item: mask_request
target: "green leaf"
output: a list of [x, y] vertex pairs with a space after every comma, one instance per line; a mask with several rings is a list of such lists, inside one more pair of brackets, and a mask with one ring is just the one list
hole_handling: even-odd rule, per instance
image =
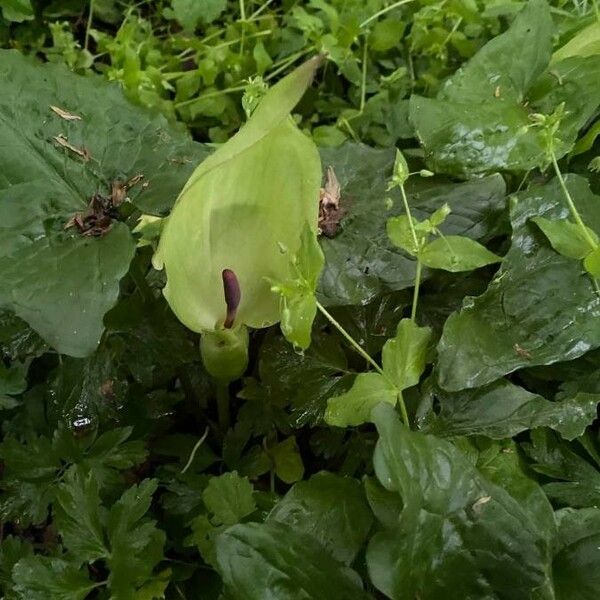
[[586, 256], [583, 262], [584, 266], [586, 270], [592, 277], [596, 278], [600, 278], [600, 247], [596, 247], [595, 249]]
[[58, 489], [54, 511], [55, 522], [65, 546], [70, 552], [77, 564], [94, 561], [106, 557], [108, 551], [105, 545], [102, 524], [101, 501], [99, 496], [98, 485], [92, 473], [85, 475], [83, 471], [75, 468], [69, 470]]
[[496, 439], [503, 439], [511, 437], [523, 431], [540, 427], [549, 427], [559, 431], [565, 439], [571, 440], [582, 435], [585, 430], [596, 418], [600, 394], [579, 393], [572, 397], [552, 402], [537, 394], [532, 393], [504, 379], [495, 382], [473, 390], [465, 390], [455, 393], [450, 393], [435, 387], [427, 389], [427, 401], [431, 407], [434, 399], [439, 403], [439, 414], [430, 413], [421, 421], [421, 428], [428, 433], [440, 436], [481, 435]]
[[407, 215], [402, 215], [388, 219], [386, 225], [387, 235], [393, 244], [413, 256], [417, 255], [421, 246], [424, 242], [426, 238], [423, 234], [415, 232], [417, 239], [417, 246], [415, 243], [413, 235], [411, 230], [410, 219]]
[[0, 0], [0, 9], [2, 9], [2, 15], [7, 21], [20, 22], [33, 19], [34, 17], [34, 12], [31, 4], [31, 0]]
[[227, 594], [233, 598], [244, 598], [248, 600], [262, 600], [271, 597], [281, 600], [321, 600], [325, 598], [350, 598], [357, 600], [370, 597], [363, 591], [357, 574], [337, 561], [310, 535], [297, 531], [289, 525], [273, 521], [262, 524], [235, 525], [217, 538], [217, 553], [218, 569], [224, 581]]
[[574, 448], [563, 442], [553, 432], [546, 430], [536, 430], [531, 433], [531, 443], [521, 444], [524, 451], [533, 462], [530, 466], [534, 471], [554, 480], [543, 485], [544, 492], [553, 502], [574, 507], [584, 507], [597, 506], [600, 502], [600, 464], [592, 457], [594, 464], [581, 456]]
[[292, 269], [293, 277], [283, 282], [273, 281], [272, 291], [278, 292], [281, 297], [281, 329], [286, 339], [298, 348], [304, 350], [310, 346], [311, 340], [312, 325], [317, 311], [317, 304], [315, 294], [316, 285], [324, 262], [323, 254], [316, 238], [315, 232], [305, 223], [298, 251], [292, 258]]
[[578, 33], [552, 55], [552, 63], [559, 62], [567, 58], [575, 56], [588, 56], [596, 54], [600, 54], [600, 21], [594, 21]]
[[353, 373], [349, 370], [345, 353], [335, 336], [320, 333], [314, 336], [313, 343], [307, 351], [301, 354], [296, 351], [279, 336], [267, 336], [261, 348], [259, 358], [260, 380], [268, 386], [273, 397], [288, 401], [291, 405], [291, 422], [294, 427], [301, 427], [307, 424], [316, 425], [322, 421], [326, 405], [327, 398], [347, 390], [350, 386], [354, 377]]
[[599, 508], [579, 509], [566, 508], [556, 512], [556, 516], [559, 528], [558, 539], [559, 548], [554, 557], [553, 564], [553, 578], [557, 600], [567, 600], [573, 598], [584, 600], [595, 600], [600, 593], [600, 558], [598, 554], [598, 548], [600, 544], [600, 512]]
[[[107, 235], [99, 239], [80, 235], [75, 226], [65, 230], [65, 225], [78, 213], [84, 213], [95, 194], [110, 199], [113, 184], [123, 184], [138, 175], [144, 175], [144, 187], [140, 181], [127, 192], [133, 201], [147, 212], [164, 211], [172, 202], [191, 170], [188, 161], [208, 154], [204, 147], [191, 141], [188, 135], [169, 125], [162, 116], [152, 115], [130, 104], [119, 89], [94, 77], [79, 77], [56, 65], [41, 65], [17, 52], [2, 50], [0, 61], [0, 76], [4, 83], [0, 92], [0, 138], [4, 141], [0, 152], [0, 221], [6, 225], [0, 234], [0, 276], [4, 284], [0, 293], [0, 302], [25, 320], [61, 353], [82, 356], [90, 354], [96, 347], [103, 331], [102, 317], [118, 298], [120, 280], [127, 271], [136, 245], [125, 224], [115, 221]], [[67, 120], [50, 107], [66, 112], [75, 117]], [[70, 144], [75, 150], [64, 147], [57, 141]]]
[[482, 245], [475, 241], [462, 236], [446, 236], [442, 238], [438, 238], [428, 243], [422, 250], [421, 259], [424, 265], [433, 268], [441, 269], [453, 272], [468, 271], [501, 261], [502, 259], [488, 250]]
[[[414, 283], [416, 262], [396, 247], [388, 237], [386, 227], [387, 220], [405, 213], [399, 189], [386, 190], [393, 168], [394, 152], [390, 150], [378, 150], [355, 144], [346, 144], [340, 148], [320, 150], [323, 166], [332, 166], [341, 186], [341, 205], [345, 212], [338, 234], [331, 238], [321, 238], [321, 244], [325, 257], [325, 264], [318, 289], [320, 301], [326, 306], [363, 305], [383, 294], [412, 287]], [[410, 178], [405, 187], [413, 217], [418, 221], [428, 218], [446, 202], [452, 210], [441, 229], [445, 235], [465, 235], [473, 239], [484, 241], [504, 227], [505, 211], [505, 183], [500, 176], [495, 175], [457, 184], [432, 178]], [[392, 198], [393, 204], [390, 209], [385, 198]], [[423, 273], [424, 280], [430, 276], [426, 268]]]
[[108, 514], [106, 524], [106, 533], [109, 542], [110, 554], [107, 563], [110, 572], [108, 582], [114, 600], [125, 600], [130, 598], [135, 591], [150, 579], [155, 566], [162, 558], [163, 547], [165, 540], [165, 534], [156, 528], [155, 522], [148, 519], [145, 515], [149, 509], [153, 494], [157, 487], [158, 481], [147, 479], [137, 485], [131, 486], [112, 507]]
[[367, 553], [367, 562], [371, 579], [375, 586], [389, 598], [397, 599], [411, 597], [483, 598], [490, 597], [530, 598], [534, 591], [550, 581], [550, 546], [544, 534], [515, 500], [507, 492], [486, 480], [452, 444], [434, 437], [411, 431], [401, 425], [393, 409], [382, 404], [374, 409], [374, 418], [380, 437], [374, 455], [375, 470], [379, 480], [387, 490], [401, 495], [403, 508], [392, 527], [384, 525], [371, 539]]
[[396, 335], [393, 339], [386, 341], [382, 351], [383, 370], [400, 392], [417, 384], [426, 366], [426, 361], [432, 335], [431, 329], [427, 327], [419, 327], [411, 319], [402, 319], [398, 325]]
[[4, 593], [6, 600], [14, 599], [12, 571], [15, 564], [20, 560], [29, 557], [33, 554], [33, 548], [30, 543], [20, 538], [9, 535], [0, 542], [0, 586]]
[[[279, 321], [279, 299], [271, 290], [270, 280], [285, 281], [293, 276], [289, 256], [298, 253], [305, 224], [316, 234], [319, 189], [321, 174], [318, 152], [313, 142], [298, 129], [289, 115], [304, 93], [321, 61], [321, 57], [315, 57], [299, 67], [268, 91], [242, 129], [199, 165], [185, 185], [163, 229], [154, 262], [157, 268], [166, 270], [167, 284], [163, 291], [173, 311], [186, 326], [196, 332], [211, 331], [223, 327], [228, 312], [223, 291], [223, 270], [233, 271], [240, 293], [234, 317], [236, 325], [264, 328]], [[282, 245], [287, 253], [279, 251]]]
[[[567, 257], [575, 259], [583, 259], [588, 255], [593, 248], [579, 226], [567, 220], [550, 220], [543, 217], [536, 217], [531, 219], [543, 232], [554, 249], [560, 254]], [[598, 238], [594, 231], [587, 227], [588, 235], [598, 244]]]
[[206, 507], [213, 515], [213, 522], [217, 525], [232, 525], [238, 523], [257, 509], [253, 496], [254, 490], [252, 485], [246, 477], [241, 477], [234, 471], [217, 477], [211, 477], [201, 496]]
[[301, 480], [304, 474], [304, 465], [294, 436], [291, 436], [283, 441], [268, 449], [268, 453], [273, 463], [273, 469], [276, 475], [284, 482], [290, 484], [295, 482]]
[[400, 150], [396, 149], [395, 159], [394, 164], [391, 183], [397, 186], [401, 186], [408, 180], [409, 176], [409, 168], [406, 160]]
[[45, 557], [39, 555], [21, 559], [14, 567], [13, 571], [14, 589], [20, 599], [25, 600], [46, 600], [50, 597], [54, 600], [84, 600], [97, 585], [89, 580], [87, 574], [82, 570], [78, 569], [76, 565], [57, 558]]
[[[598, 299], [589, 277], [582, 269], [580, 264], [555, 252], [537, 226], [529, 221], [539, 216], [552, 220], [558, 220], [569, 215], [559, 183], [554, 180], [545, 186], [522, 194], [510, 212], [513, 228], [512, 245], [503, 259], [502, 266], [485, 293], [476, 299], [466, 297], [461, 311], [450, 316], [445, 325], [443, 334], [438, 346], [438, 370], [440, 386], [450, 391], [481, 386], [525, 366], [543, 365], [573, 359], [600, 345], [600, 323], [597, 317]], [[595, 231], [600, 231], [600, 214], [597, 209], [600, 199], [591, 192], [586, 179], [571, 175], [567, 177], [567, 185], [585, 222]]]
[[330, 398], [327, 402], [327, 407], [325, 413], [325, 422], [331, 426], [343, 427], [360, 425], [371, 420], [371, 412], [374, 406], [381, 402], [385, 402], [395, 406], [398, 400], [398, 391], [395, 386], [378, 373], [362, 373], [357, 376], [350, 390], [343, 394]]
[[562, 104], [567, 105], [567, 112], [561, 120], [555, 137], [554, 150], [559, 158], [568, 152], [576, 140], [578, 131], [595, 115], [600, 101], [596, 89], [600, 68], [600, 56], [570, 58], [554, 65], [542, 75], [549, 63], [553, 25], [547, 3], [542, 0], [527, 3], [507, 32], [489, 42], [468, 63], [446, 82], [435, 99], [412, 96], [410, 103], [410, 118], [425, 149], [427, 160], [434, 171], [465, 176], [502, 170], [525, 171], [548, 164], [547, 140], [539, 127], [532, 127], [530, 113], [552, 114]]
[[360, 483], [355, 479], [321, 471], [306, 481], [296, 483], [278, 503], [269, 514], [267, 522], [274, 521], [287, 524], [296, 531], [312, 536], [337, 560], [347, 565], [353, 562], [366, 539], [372, 523], [372, 517]]
[[4, 408], [8, 409], [13, 408], [18, 405], [18, 400], [12, 397], [20, 394], [27, 389], [27, 380], [26, 378], [29, 364], [16, 362], [7, 368], [3, 363], [0, 363], [0, 409]]
[[206, 25], [211, 23], [217, 19], [225, 10], [227, 5], [226, 0], [171, 0], [171, 8], [164, 11], [167, 18], [172, 18], [178, 21], [178, 22], [186, 32], [193, 32], [199, 22]]

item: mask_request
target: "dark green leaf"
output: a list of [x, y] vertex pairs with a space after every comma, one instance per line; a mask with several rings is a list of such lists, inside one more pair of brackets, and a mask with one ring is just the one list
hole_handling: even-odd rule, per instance
[[[345, 212], [339, 232], [334, 238], [320, 240], [325, 256], [325, 266], [320, 280], [319, 293], [321, 300], [328, 305], [350, 305], [365, 304], [381, 294], [410, 287], [414, 284], [415, 261], [393, 245], [385, 232], [388, 219], [404, 213], [398, 188], [387, 192], [386, 188], [392, 173], [394, 153], [388, 150], [377, 150], [354, 144], [347, 144], [337, 149], [326, 149], [321, 151], [323, 166], [332, 166], [341, 185], [342, 207]], [[477, 240], [486, 239], [503, 225], [505, 184], [500, 175], [473, 180], [459, 185], [440, 182], [435, 179], [410, 178], [406, 185], [407, 194], [413, 216], [418, 220], [426, 218], [447, 202], [452, 211], [441, 229], [445, 235], [464, 235]], [[392, 209], [387, 208], [386, 197], [393, 199]], [[426, 269], [424, 278], [429, 277]]]
[[434, 398], [439, 402], [440, 412], [436, 416], [430, 412], [422, 426], [426, 432], [441, 436], [482, 435], [496, 439], [508, 438], [528, 429], [547, 426], [559, 431], [565, 439], [571, 440], [581, 435], [596, 418], [600, 395], [580, 393], [573, 397], [551, 402], [539, 395], [529, 392], [503, 378], [495, 382], [479, 388], [452, 393], [436, 388], [428, 390], [430, 403]]
[[347, 565], [351, 564], [365, 541], [372, 522], [372, 517], [360, 484], [357, 480], [321, 471], [307, 481], [296, 483], [276, 505], [269, 515], [268, 520], [284, 523], [290, 526], [296, 531], [311, 535], [337, 560]]
[[[589, 276], [583, 270], [580, 263], [557, 254], [537, 226], [529, 222], [534, 217], [541, 216], [554, 220], [566, 217], [569, 212], [557, 181], [553, 180], [545, 186], [523, 194], [511, 210], [513, 229], [512, 246], [504, 258], [501, 268], [485, 293], [476, 299], [466, 297], [461, 311], [449, 317], [438, 347], [440, 385], [450, 391], [481, 386], [524, 366], [542, 365], [573, 359], [600, 345], [600, 303]], [[568, 176], [567, 185], [585, 222], [595, 231], [600, 231], [600, 214], [597, 209], [599, 198], [592, 194], [585, 179], [577, 176]]]
[[225, 583], [227, 593], [233, 598], [260, 600], [271, 597], [281, 600], [321, 600], [325, 598], [346, 598], [356, 600], [370, 597], [363, 592], [360, 580], [355, 573], [337, 561], [310, 535], [296, 530], [287, 524], [271, 521], [263, 524], [234, 525], [217, 538], [217, 553], [218, 569]]
[[41, 556], [33, 556], [19, 560], [13, 570], [14, 588], [19, 598], [23, 600], [68, 600], [84, 600], [96, 585], [88, 579], [87, 574], [82, 570], [78, 569], [76, 565], [60, 559]]
[[484, 479], [458, 450], [448, 442], [409, 430], [400, 423], [393, 409], [381, 404], [373, 411], [380, 438], [374, 456], [377, 477], [387, 490], [398, 493], [402, 497], [403, 509], [394, 527], [383, 529], [372, 538], [366, 555], [372, 582], [390, 598], [422, 597], [427, 598], [443, 597], [460, 599], [492, 597], [528, 600], [534, 591], [549, 582], [550, 550], [546, 539], [519, 504], [505, 491]]

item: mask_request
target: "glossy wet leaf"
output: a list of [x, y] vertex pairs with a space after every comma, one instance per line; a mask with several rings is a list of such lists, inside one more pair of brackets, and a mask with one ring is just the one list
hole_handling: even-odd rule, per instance
[[[566, 219], [570, 214], [557, 181], [521, 194], [511, 212], [513, 228], [512, 245], [502, 262], [502, 266], [485, 293], [477, 298], [465, 298], [461, 311], [450, 316], [446, 323], [438, 348], [438, 375], [441, 386], [451, 391], [481, 386], [525, 366], [543, 365], [573, 359], [600, 345], [600, 303], [589, 276], [582, 268], [581, 263], [558, 254], [531, 219], [539, 216], [552, 220]], [[600, 214], [597, 210], [599, 199], [591, 192], [585, 179], [572, 175], [567, 178], [567, 184], [585, 223], [595, 231], [600, 231]]]
[[439, 388], [429, 389], [427, 393], [429, 403], [435, 398], [439, 404], [439, 414], [429, 413], [421, 426], [426, 432], [445, 437], [464, 435], [484, 435], [491, 438], [502, 439], [511, 437], [523, 431], [540, 427], [549, 427], [559, 431], [565, 439], [571, 440], [582, 435], [585, 430], [596, 418], [600, 395], [584, 393], [552, 402], [504, 379], [495, 382], [479, 388], [452, 393], [446, 392]]
[[297, 531], [311, 535], [337, 560], [347, 565], [353, 562], [366, 539], [372, 522], [372, 516], [364, 495], [360, 482], [354, 479], [327, 472], [319, 472], [306, 481], [296, 483], [276, 505], [269, 515], [268, 520], [287, 524]]
[[[320, 300], [327, 305], [348, 305], [365, 304], [384, 293], [407, 288], [413, 285], [415, 273], [415, 262], [389, 240], [386, 229], [388, 219], [405, 214], [398, 188], [386, 192], [394, 161], [394, 151], [378, 150], [355, 144], [347, 144], [340, 148], [321, 150], [323, 167], [332, 166], [341, 185], [342, 206], [346, 212], [337, 235], [330, 239], [320, 238], [325, 258], [325, 264], [318, 288]], [[463, 235], [482, 241], [502, 229], [503, 223], [505, 184], [500, 176], [491, 176], [459, 184], [451, 184], [432, 178], [411, 177], [405, 185], [413, 216], [418, 220], [429, 217], [446, 202], [452, 211], [440, 229], [446, 235]], [[390, 210], [385, 203], [388, 197], [394, 201]], [[429, 277], [428, 271], [424, 270], [424, 279]]]
[[244, 127], [232, 138], [198, 166], [184, 187], [162, 231], [159, 247], [154, 260], [155, 266], [166, 270], [167, 282], [164, 293], [173, 311], [186, 326], [197, 332], [210, 331], [223, 326], [227, 312], [223, 290], [222, 272], [230, 269], [235, 275], [241, 294], [234, 324], [261, 328], [279, 321], [279, 299], [271, 290], [270, 280], [280, 282], [294, 277], [289, 257], [297, 254], [306, 224], [316, 236], [316, 229], [321, 168], [316, 146], [290, 119], [289, 114], [309, 85], [320, 61], [318, 57], [307, 62], [274, 86], [264, 97]]
[[497, 171], [525, 171], [548, 164], [546, 144], [539, 128], [531, 126], [530, 113], [551, 114], [564, 102], [568, 107], [565, 117], [560, 121], [554, 148], [559, 157], [568, 152], [576, 140], [577, 133], [596, 112], [599, 102], [596, 91], [600, 62], [597, 56], [569, 58], [553, 65], [543, 74], [550, 62], [553, 26], [548, 5], [544, 0], [535, 0], [526, 4], [507, 32], [495, 38], [480, 50], [468, 63], [446, 82], [435, 99], [413, 96], [410, 102], [410, 118], [424, 147], [429, 165], [434, 171], [466, 176]]
[[394, 523], [383, 523], [368, 545], [367, 562], [370, 576], [375, 586], [389, 598], [399, 599], [409, 597], [462, 599], [491, 597], [527, 599], [537, 589], [550, 581], [550, 549], [545, 533], [541, 532], [518, 502], [504, 490], [486, 480], [452, 444], [434, 437], [409, 430], [400, 423], [393, 409], [380, 404], [374, 411], [374, 419], [380, 436], [374, 456], [375, 471], [379, 480], [387, 491], [401, 496], [403, 508]]
[[227, 594], [234, 598], [245, 598], [249, 600], [263, 600], [269, 597], [275, 597], [279, 600], [296, 600], [300, 598], [308, 600], [320, 600], [325, 597], [339, 598], [365, 599], [371, 597], [363, 591], [358, 575], [333, 558], [311, 535], [297, 531], [290, 525], [273, 521], [261, 524], [234, 525], [216, 539], [218, 570], [223, 578]]
[[[120, 280], [128, 269], [136, 245], [124, 224], [114, 223], [111, 231], [101, 239], [83, 237], [73, 228], [64, 231], [66, 223], [78, 212], [84, 212], [94, 193], [110, 196], [113, 182], [125, 183], [140, 174], [144, 177], [127, 193], [142, 209], [161, 211], [170, 205], [190, 172], [187, 160], [197, 160], [207, 154], [203, 146], [193, 143], [187, 134], [169, 125], [163, 117], [152, 115], [130, 104], [118, 88], [93, 77], [79, 77], [56, 65], [42, 65], [16, 52], [1, 51], [0, 75], [4, 83], [0, 92], [0, 137], [3, 141], [0, 151], [0, 219], [5, 226], [0, 233], [0, 275], [4, 283], [0, 303], [11, 308], [60, 352], [78, 357], [93, 353], [103, 331], [102, 317], [117, 299]], [[84, 148], [89, 155], [87, 161], [73, 151], [58, 145], [54, 139], [61, 135], [76, 149]], [[50, 109], [51, 105], [76, 114], [81, 120], [66, 120]]]
[[488, 250], [482, 245], [468, 238], [461, 236], [444, 236], [444, 238], [439, 237], [427, 244], [422, 250], [421, 259], [424, 265], [431, 268], [446, 270], [452, 272], [468, 271], [501, 261], [501, 258]]
[[[568, 220], [550, 220], [543, 217], [536, 217], [531, 220], [541, 229], [548, 239], [553, 248], [560, 254], [567, 257], [577, 259], [584, 259], [594, 248], [590, 244], [587, 238], [583, 233], [578, 225]], [[587, 228], [588, 233], [595, 242], [598, 243], [598, 238], [594, 231]]]
[[577, 597], [583, 600], [594, 600], [600, 593], [600, 555], [598, 549], [600, 545], [600, 512], [599, 508], [577, 509], [566, 508], [559, 510], [556, 514], [558, 525], [558, 548], [553, 560], [553, 574], [556, 596], [558, 600], [566, 600]]

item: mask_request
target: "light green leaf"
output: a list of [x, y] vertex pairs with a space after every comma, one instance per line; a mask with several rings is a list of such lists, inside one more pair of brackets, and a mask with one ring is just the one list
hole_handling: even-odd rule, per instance
[[596, 278], [600, 278], [600, 247], [596, 247], [593, 251], [586, 256], [583, 263], [586, 270], [592, 277]]
[[280, 600], [322, 600], [326, 598], [346, 598], [354, 600], [365, 600], [369, 597], [363, 590], [358, 575], [337, 561], [310, 535], [297, 531], [289, 525], [273, 521], [262, 524], [235, 525], [217, 538], [217, 553], [218, 569], [223, 579], [228, 596], [248, 600], [264, 600], [271, 597]]
[[381, 402], [385, 402], [394, 406], [398, 399], [398, 390], [379, 373], [361, 373], [356, 378], [350, 390], [344, 394], [330, 398], [327, 402], [327, 407], [325, 413], [325, 422], [333, 426], [343, 427], [360, 425], [370, 421], [372, 408]]
[[[557, 220], [550, 220], [543, 217], [534, 217], [531, 220], [538, 225], [548, 239], [554, 249], [560, 254], [567, 257], [575, 259], [583, 259], [593, 250], [586, 236], [584, 235], [579, 226], [565, 219]], [[589, 236], [598, 244], [598, 238], [594, 231], [586, 226]]]
[[34, 12], [31, 4], [31, 0], [0, 0], [0, 9], [2, 9], [2, 15], [7, 21], [20, 22], [33, 19], [34, 17]]
[[[600, 321], [598, 317], [599, 300], [589, 276], [583, 270], [580, 263], [556, 253], [532, 219], [537, 215], [555, 221], [569, 215], [558, 181], [554, 180], [545, 186], [521, 194], [511, 210], [511, 219], [513, 228], [512, 245], [503, 259], [502, 266], [485, 293], [477, 298], [465, 298], [462, 311], [449, 315], [438, 348], [438, 373], [440, 386], [450, 391], [482, 386], [525, 366], [544, 365], [576, 358], [600, 345]], [[568, 175], [566, 184], [584, 221], [596, 232], [600, 231], [600, 213], [597, 208], [600, 201], [590, 190], [587, 181], [579, 176]]]
[[175, 19], [179, 23], [186, 32], [193, 32], [200, 21], [204, 25], [209, 24], [216, 20], [226, 8], [227, 4], [226, 0], [171, 0], [171, 7], [164, 10], [166, 18]]
[[213, 515], [213, 520], [216, 525], [231, 525], [239, 522], [255, 510], [256, 506], [253, 496], [254, 490], [247, 477], [241, 477], [235, 471], [216, 477], [211, 477], [206, 488], [201, 495], [206, 507]]
[[432, 335], [432, 330], [427, 327], [419, 327], [411, 319], [402, 319], [398, 325], [396, 335], [393, 339], [387, 341], [383, 347], [382, 354], [383, 369], [386, 374], [395, 385], [398, 391], [402, 391], [417, 384], [425, 368], [427, 356]]
[[396, 149], [395, 161], [394, 164], [392, 178], [392, 185], [402, 186], [408, 179], [409, 177], [409, 168], [405, 158], [400, 150]]
[[[157, 268], [166, 267], [167, 282], [164, 293], [173, 311], [186, 326], [195, 331], [210, 331], [223, 326], [227, 311], [223, 290], [222, 272], [227, 268], [235, 273], [241, 294], [234, 324], [262, 328], [279, 321], [279, 299], [271, 290], [270, 281], [285, 281], [293, 277], [289, 257], [297, 253], [306, 223], [316, 233], [318, 202], [321, 172], [317, 149], [313, 142], [296, 127], [289, 114], [310, 83], [321, 58], [317, 56], [298, 68], [268, 91], [248, 121], [237, 134], [199, 165], [186, 184], [163, 230], [154, 263]], [[288, 253], [279, 251], [282, 245]]]
[[284, 482], [290, 484], [295, 482], [301, 480], [304, 474], [304, 466], [295, 437], [291, 436], [283, 441], [268, 449], [268, 453], [273, 463], [273, 469], [276, 475]]
[[77, 565], [70, 563], [58, 558], [54, 558], [37, 555], [22, 559], [14, 566], [13, 573], [14, 589], [19, 599], [24, 600], [70, 600], [84, 600], [97, 585], [90, 581], [83, 569], [78, 569]]
[[[391, 407], [381, 404], [374, 409], [374, 419], [380, 436], [374, 455], [374, 465], [378, 479], [387, 490], [398, 495], [402, 501], [402, 510], [395, 518], [382, 523], [379, 531], [371, 538], [367, 552], [367, 563], [371, 580], [379, 591], [394, 600], [417, 597], [457, 599], [499, 597], [527, 599], [550, 580], [550, 544], [545, 531], [541, 531], [521, 505], [504, 490], [483, 478], [466, 457], [447, 441], [407, 429], [402, 425]], [[551, 519], [551, 509], [547, 503], [546, 508]], [[389, 502], [386, 514], [394, 505]]]
[[357, 480], [326, 472], [319, 472], [306, 481], [296, 483], [276, 505], [266, 520], [286, 523], [296, 531], [310, 535], [315, 539], [337, 560], [347, 565], [353, 562], [366, 539], [372, 523], [372, 516], [361, 485]]
[[272, 290], [279, 293], [281, 297], [281, 329], [286, 339], [296, 347], [304, 350], [310, 346], [312, 326], [317, 310], [315, 291], [317, 283], [324, 261], [324, 257], [313, 229], [305, 224], [298, 251], [292, 258], [292, 278], [284, 282], [273, 282]]
[[391, 242], [396, 246], [407, 252], [413, 256], [417, 255], [421, 244], [425, 242], [425, 237], [422, 233], [416, 234], [417, 240], [417, 246], [415, 243], [410, 224], [410, 218], [406, 215], [402, 215], [388, 219], [386, 225], [387, 234]]
[[583, 29], [572, 38], [552, 55], [552, 64], [573, 56], [588, 56], [596, 54], [600, 54], [600, 22], [596, 20]]
[[462, 236], [444, 236], [430, 242], [422, 249], [421, 258], [423, 264], [431, 268], [441, 269], [452, 272], [468, 271], [501, 261], [502, 259], [488, 250], [482, 245], [475, 241]]

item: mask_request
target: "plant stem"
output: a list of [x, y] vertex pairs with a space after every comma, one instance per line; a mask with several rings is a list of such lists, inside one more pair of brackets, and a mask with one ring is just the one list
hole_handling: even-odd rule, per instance
[[218, 419], [219, 425], [222, 431], [225, 432], [229, 429], [230, 421], [230, 407], [229, 386], [225, 383], [217, 382], [216, 387]]
[[414, 226], [413, 220], [405, 190], [404, 185], [400, 184], [400, 189], [404, 207], [409, 221], [409, 226], [413, 240], [414, 245], [417, 252], [417, 261], [412, 305], [411, 314], [411, 320], [415, 323], [421, 277], [422, 269], [422, 263], [419, 255], [420, 249], [418, 240]]
[[240, 48], [239, 54], [242, 55], [244, 50], [245, 41], [246, 21], [245, 4], [245, 0], [239, 0], [240, 12], [241, 31]]
[[317, 301], [316, 303], [318, 309], [327, 319], [340, 333], [359, 355], [363, 357], [376, 371], [387, 379], [388, 379], [382, 369], [372, 357], [351, 337], [337, 320]]
[[205, 432], [199, 440], [194, 446], [191, 452], [188, 460], [186, 464], [181, 471], [181, 474], [184, 474], [188, 470], [192, 463], [198, 450], [201, 446], [207, 437], [209, 432], [209, 427], [206, 427]]
[[89, 11], [84, 40], [84, 50], [88, 50], [90, 31], [92, 23], [94, 11], [94, 4], [95, 0], [90, 0], [89, 7]]
[[408, 415], [405, 402], [404, 401], [402, 391], [398, 391], [398, 399], [401, 411], [402, 418], [404, 422], [404, 423], [410, 430], [410, 424]]
[[365, 38], [363, 48], [363, 54], [362, 61], [363, 59], [362, 70], [361, 85], [360, 108], [360, 113], [363, 113], [366, 101], [366, 87], [367, 69], [368, 47], [368, 42]]
[[552, 151], [551, 154], [553, 166], [561, 187], [561, 188], [566, 199], [570, 210], [574, 219], [581, 230], [582, 234], [593, 249], [597, 248], [597, 244], [590, 234], [581, 217], [575, 205], [572, 197], [567, 187], [558, 164], [554, 151]]
[[236, 92], [243, 91], [247, 88], [247, 84], [243, 85], [237, 86], [225, 89], [207, 93], [192, 99], [180, 102], [175, 104], [175, 107], [178, 108], [189, 105], [201, 100], [209, 98], [216, 97], [227, 94]]
[[390, 11], [398, 7], [409, 3], [415, 0], [400, 0], [382, 9], [366, 19], [359, 26], [361, 29], [385, 14]]

